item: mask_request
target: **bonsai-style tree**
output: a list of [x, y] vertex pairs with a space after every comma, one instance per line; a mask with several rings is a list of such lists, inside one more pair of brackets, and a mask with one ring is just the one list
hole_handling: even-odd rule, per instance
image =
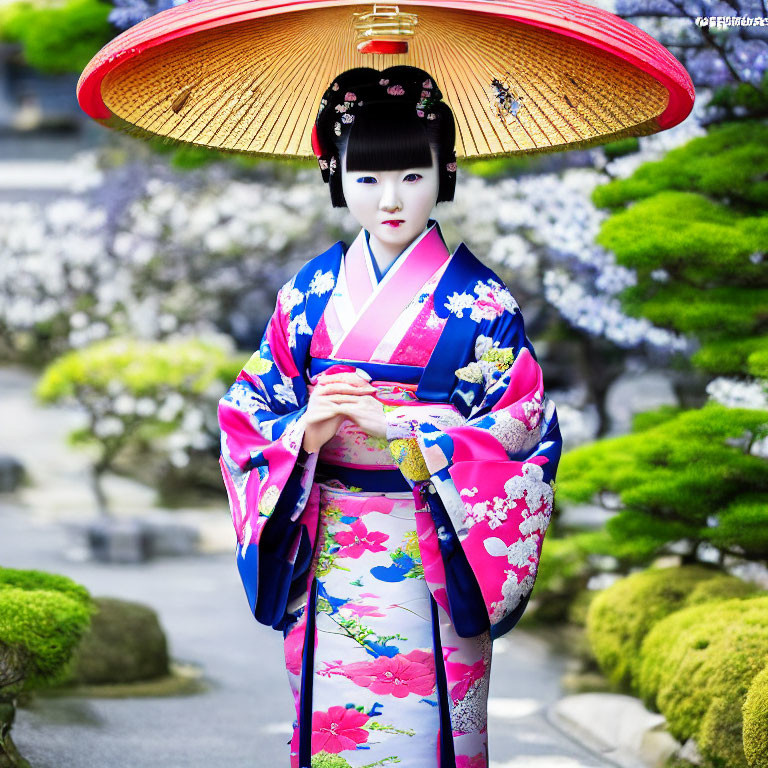
[[67, 678], [73, 650], [88, 628], [94, 606], [88, 590], [66, 577], [37, 570], [17, 570], [0, 567], [0, 768], [28, 768], [28, 763], [18, 754], [10, 735], [18, 693], [55, 684]]
[[633, 433], [583, 446], [568, 453], [561, 462], [558, 479], [559, 498], [584, 503], [596, 498], [617, 513], [605, 523], [610, 539], [602, 542], [602, 553], [625, 559], [627, 565], [645, 565], [658, 555], [679, 552], [687, 564], [702, 559], [702, 545], [709, 545], [718, 549], [721, 562], [726, 554], [749, 560], [768, 562], [768, 461], [751, 453], [754, 443], [768, 435], [768, 411], [731, 408], [713, 402], [700, 409], [679, 412], [673, 408], [637, 415]]
[[646, 317], [655, 324], [695, 337], [701, 345], [692, 358], [693, 364], [712, 374], [760, 376], [768, 344], [768, 185], [768, 126], [759, 120], [715, 126], [708, 134], [668, 153], [662, 160], [641, 165], [632, 176], [596, 188], [592, 197], [598, 206], [610, 208], [616, 212], [603, 222], [597, 241], [615, 253], [617, 263], [636, 271], [637, 283], [622, 292], [623, 309], [632, 315]]
[[100, 516], [109, 516], [108, 503], [102, 484], [103, 475], [112, 468], [118, 454], [131, 444], [151, 442], [168, 437], [170, 460], [183, 466], [186, 449], [205, 448], [212, 443], [206, 430], [213, 430], [215, 425], [206, 423], [206, 414], [214, 414], [209, 421], [215, 419], [215, 402], [221, 395], [225, 382], [236, 375], [240, 361], [233, 361], [221, 346], [193, 339], [152, 342], [122, 337], [109, 339], [63, 355], [46, 368], [37, 387], [37, 394], [43, 403], [74, 401], [88, 414], [88, 425], [71, 433], [70, 439], [73, 444], [96, 446], [97, 455], [92, 467], [92, 482]]

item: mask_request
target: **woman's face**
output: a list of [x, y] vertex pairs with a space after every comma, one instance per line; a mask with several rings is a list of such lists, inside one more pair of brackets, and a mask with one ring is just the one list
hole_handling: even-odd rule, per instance
[[[437, 201], [439, 182], [436, 154], [432, 148], [433, 166], [384, 171], [367, 170], [350, 172], [346, 170], [346, 151], [341, 160], [343, 193], [349, 210], [361, 226], [387, 244], [404, 249], [422, 232]], [[387, 221], [400, 222], [391, 224]]]

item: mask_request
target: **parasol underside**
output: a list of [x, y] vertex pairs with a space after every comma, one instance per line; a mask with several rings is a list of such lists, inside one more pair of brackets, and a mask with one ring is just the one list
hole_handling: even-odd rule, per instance
[[321, 94], [339, 72], [361, 65], [382, 69], [400, 63], [424, 68], [435, 77], [456, 119], [458, 157], [473, 158], [591, 146], [627, 136], [647, 135], [660, 130], [658, 118], [668, 106], [669, 92], [659, 80], [622, 58], [576, 38], [509, 18], [436, 6], [407, 5], [408, 11], [419, 17], [407, 54], [365, 54], [357, 51], [354, 13], [371, 9], [361, 4], [297, 10], [214, 27], [156, 44], [109, 69], [101, 84], [101, 97], [112, 115], [106, 122], [117, 127], [135, 126], [141, 131], [189, 143], [246, 153], [314, 158], [310, 135]]

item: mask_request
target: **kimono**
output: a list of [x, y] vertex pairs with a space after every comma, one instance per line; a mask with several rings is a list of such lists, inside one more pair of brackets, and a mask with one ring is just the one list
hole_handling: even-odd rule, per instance
[[[421, 235], [381, 274], [363, 229], [348, 248], [341, 240], [306, 264], [281, 289], [260, 346], [219, 403], [222, 472], [236, 534], [236, 562], [254, 618], [284, 633], [285, 663], [297, 713], [291, 745], [291, 768], [366, 768], [396, 764], [405, 768], [488, 768], [486, 709], [493, 639], [514, 628], [530, 597], [553, 504], [554, 481], [562, 443], [554, 404], [545, 396], [541, 371], [515, 299], [494, 272], [479, 261], [463, 243], [451, 255], [436, 221], [431, 218]], [[358, 371], [375, 387], [387, 421], [386, 438], [372, 437], [347, 418], [320, 451], [309, 455], [301, 448], [309, 394], [319, 372]]]

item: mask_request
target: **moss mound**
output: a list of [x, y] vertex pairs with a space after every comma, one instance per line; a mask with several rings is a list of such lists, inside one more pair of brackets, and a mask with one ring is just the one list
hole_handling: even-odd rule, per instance
[[18, 665], [23, 661], [24, 670], [8, 671], [7, 677], [17, 680], [14, 687], [26, 690], [53, 685], [66, 677], [68, 664], [74, 648], [88, 626], [92, 607], [90, 596], [86, 589], [67, 577], [42, 571], [0, 568], [0, 648], [4, 648], [3, 661], [5, 666]]
[[750, 768], [768, 768], [768, 665], [761, 673], [756, 676], [749, 689], [743, 708], [743, 745], [746, 758]]
[[681, 567], [653, 568], [632, 574], [600, 592], [592, 599], [587, 612], [587, 630], [589, 642], [602, 671], [614, 685], [625, 690], [630, 690], [637, 675], [640, 662], [640, 648], [647, 633], [659, 620], [684, 607], [729, 597], [742, 597], [755, 592], [757, 588], [737, 578], [705, 566], [693, 565]]
[[690, 737], [696, 738], [703, 755], [715, 765], [731, 768], [744, 768], [748, 765], [742, 746], [742, 707], [751, 684], [765, 666], [768, 655], [768, 596], [735, 599], [687, 607], [660, 620], [652, 627], [641, 646], [641, 660], [637, 681], [640, 693], [647, 704], [665, 715], [670, 733], [683, 742]]

